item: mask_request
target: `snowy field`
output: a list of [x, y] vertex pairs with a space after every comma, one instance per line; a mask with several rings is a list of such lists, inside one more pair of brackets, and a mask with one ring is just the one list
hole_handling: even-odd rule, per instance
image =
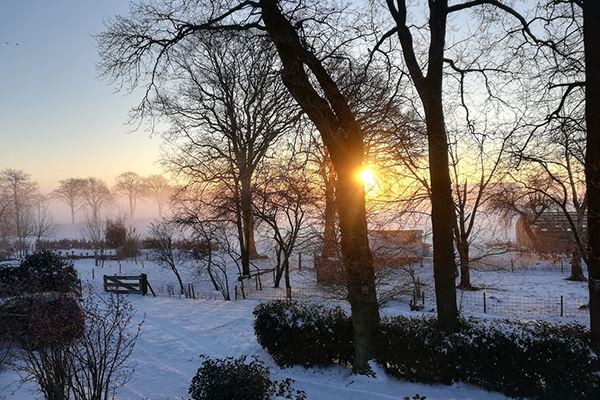
[[[414, 384], [387, 377], [378, 369], [375, 377], [352, 376], [349, 370], [338, 367], [326, 369], [278, 368], [257, 343], [252, 326], [252, 311], [258, 300], [242, 300], [234, 301], [190, 299], [174, 297], [128, 295], [136, 310], [136, 321], [145, 320], [140, 338], [130, 361], [135, 367], [135, 372], [130, 382], [118, 391], [118, 399], [187, 399], [187, 387], [200, 364], [200, 355], [219, 357], [247, 355], [257, 357], [270, 366], [275, 379], [293, 378], [296, 382], [294, 387], [306, 391], [308, 399], [401, 399], [405, 396], [422, 395], [429, 400], [444, 399], [507, 399], [507, 397], [470, 386], [459, 384], [451, 386]], [[462, 298], [473, 297], [473, 301], [463, 301], [463, 314], [499, 318], [503, 314], [493, 315], [494, 303], [509, 303], [510, 299], [523, 299], [524, 304], [534, 307], [526, 317], [538, 313], [540, 318], [561, 322], [588, 323], [585, 311], [570, 317], [559, 318], [548, 315], [542, 305], [560, 295], [574, 299], [574, 304], [584, 304], [586, 300], [586, 283], [564, 281], [568, 271], [561, 272], [559, 267], [544, 262], [510, 271], [473, 271], [473, 285], [485, 288], [490, 311], [485, 315], [476, 301], [484, 291], [463, 293]], [[176, 281], [171, 272], [142, 257], [136, 262], [107, 261], [102, 269], [94, 266], [93, 260], [76, 260], [75, 264], [83, 281], [89, 283], [101, 293], [102, 274], [134, 275], [145, 272], [151, 284], [157, 286]], [[17, 373], [5, 370], [0, 375], [0, 399], [40, 399], [33, 384], [20, 385]], [[307, 286], [314, 285], [314, 277], [308, 262], [301, 271], [293, 270], [293, 284]], [[393, 303], [382, 312], [386, 315], [417, 315], [402, 301]], [[184, 269], [182, 273], [183, 282], [193, 282], [200, 287], [207, 284], [206, 278]], [[431, 280], [431, 268], [425, 264], [419, 271], [420, 278], [427, 288]], [[231, 271], [231, 284], [236, 285], [236, 273]]]

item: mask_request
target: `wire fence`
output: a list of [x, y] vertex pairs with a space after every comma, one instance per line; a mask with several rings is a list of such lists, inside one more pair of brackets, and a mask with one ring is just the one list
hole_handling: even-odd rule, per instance
[[[557, 294], [553, 296], [542, 297], [536, 296], [521, 296], [494, 291], [457, 291], [457, 302], [460, 312], [464, 315], [480, 315], [482, 314], [510, 318], [514, 317], [521, 318], [564, 317], [585, 317], [588, 312], [587, 303], [581, 296]], [[421, 295], [421, 310], [434, 310], [436, 305], [435, 293]]]
[[[459, 291], [457, 293], [457, 304], [462, 315], [486, 315], [510, 318], [531, 318], [556, 317], [573, 318], [586, 317], [589, 312], [585, 300], [580, 296], [559, 294], [543, 298], [535, 296], [521, 296], [493, 291]], [[260, 288], [250, 285], [243, 287], [236, 285], [230, 290], [229, 299], [233, 301], [251, 300], [260, 301], [283, 299], [296, 299], [310, 301], [321, 301], [334, 298], [331, 291], [317, 285], [292, 287], [289, 291], [284, 287], [276, 288], [264, 285]], [[225, 300], [224, 294], [220, 291], [212, 289], [209, 282], [194, 282], [184, 283], [183, 293], [178, 282], [151, 282], [157, 296], [197, 299], [216, 300]], [[422, 292], [417, 298], [415, 310], [424, 311], [435, 311], [436, 303], [435, 294]], [[408, 302], [409, 298], [403, 298], [399, 300]]]

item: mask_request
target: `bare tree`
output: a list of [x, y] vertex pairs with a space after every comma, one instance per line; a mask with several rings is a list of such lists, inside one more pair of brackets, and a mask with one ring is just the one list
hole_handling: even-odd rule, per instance
[[188, 216], [185, 221], [179, 220], [191, 233], [191, 241], [200, 247], [199, 251], [194, 251], [192, 258], [198, 262], [197, 271], [201, 274], [206, 272], [215, 290], [219, 291], [225, 300], [231, 300], [227, 263], [230, 258], [237, 264], [239, 257], [239, 252], [230, 240], [231, 235], [228, 226], [231, 222], [218, 220], [203, 220], [197, 219], [197, 216]]
[[53, 196], [63, 202], [69, 207], [71, 215], [71, 223], [75, 225], [75, 214], [78, 209], [83, 206], [84, 198], [83, 193], [86, 183], [85, 179], [77, 178], [69, 178], [59, 181], [59, 187], [53, 191]]
[[36, 247], [40, 242], [41, 240], [49, 238], [55, 235], [58, 229], [50, 212], [48, 203], [46, 198], [42, 197], [39, 197], [34, 206], [32, 212], [32, 233], [36, 241]]
[[174, 145], [174, 151], [168, 159], [170, 166], [191, 181], [212, 182], [221, 185], [232, 199], [234, 218], [239, 221], [242, 234], [239, 238], [244, 274], [249, 274], [249, 260], [258, 255], [254, 237], [254, 221], [252, 217], [252, 186], [256, 169], [274, 143], [283, 135], [291, 131], [299, 117], [299, 111], [294, 105], [276, 73], [276, 59], [268, 42], [255, 42], [242, 35], [213, 34], [190, 42], [186, 48], [183, 56], [176, 59], [178, 82], [172, 90], [163, 89], [157, 100], [159, 111], [167, 116], [173, 128], [165, 137], [168, 143]]
[[485, 133], [456, 136], [456, 141], [451, 147], [450, 155], [451, 163], [453, 199], [455, 204], [456, 219], [454, 233], [460, 268], [460, 282], [458, 287], [463, 290], [474, 290], [470, 278], [471, 244], [477, 231], [480, 216], [495, 193], [494, 189], [498, 182], [502, 182], [506, 174], [506, 153], [511, 134], [494, 134], [490, 132]]
[[21, 255], [25, 255], [27, 250], [26, 238], [31, 232], [31, 209], [35, 201], [38, 191], [37, 183], [33, 182], [29, 174], [21, 170], [7, 169], [0, 172], [0, 190], [5, 193], [9, 200], [9, 207], [10, 223], [12, 227], [11, 231], [17, 239], [17, 247]]
[[165, 206], [169, 200], [171, 195], [173, 192], [173, 187], [166, 178], [160, 175], [152, 175], [145, 178], [144, 183], [146, 189], [145, 190], [148, 195], [154, 199], [158, 208], [158, 212], [160, 217], [162, 217]]
[[198, 275], [207, 274], [215, 290], [219, 291], [225, 300], [231, 300], [229, 281], [229, 276], [227, 267], [228, 261], [232, 261], [237, 267], [241, 276], [239, 241], [232, 240], [232, 228], [236, 225], [228, 220], [215, 219], [208, 216], [203, 201], [199, 201], [197, 196], [191, 195], [189, 191], [179, 191], [174, 198], [174, 213], [173, 222], [181, 227], [185, 241], [184, 249], [192, 263], [196, 263], [195, 268]]
[[118, 175], [115, 179], [116, 183], [114, 188], [116, 192], [125, 196], [128, 201], [129, 218], [132, 220], [136, 209], [138, 200], [146, 194], [145, 190], [146, 188], [144, 179], [134, 172], [129, 171]]
[[103, 265], [104, 260], [105, 242], [104, 240], [105, 236], [104, 231], [105, 223], [99, 214], [95, 216], [86, 215], [83, 231], [84, 237], [92, 243], [94, 249], [95, 263], [96, 266]]
[[276, 271], [274, 283], [274, 287], [279, 287], [281, 279], [285, 277], [285, 286], [289, 293], [291, 288], [289, 274], [290, 265], [289, 261], [293, 251], [305, 241], [310, 239], [311, 235], [307, 235], [305, 224], [310, 206], [314, 204], [315, 196], [306, 173], [306, 163], [282, 160], [276, 165], [270, 163], [264, 168], [270, 170], [262, 178], [256, 189], [256, 199], [253, 213], [271, 229], [276, 246]]
[[100, 221], [100, 215], [106, 205], [112, 201], [112, 196], [108, 187], [102, 180], [92, 177], [86, 179], [83, 191], [83, 196], [91, 214], [90, 216], [92, 221], [97, 225]]
[[152, 258], [160, 264], [171, 269], [177, 280], [180, 288], [180, 294], [184, 296], [185, 292], [182, 280], [178, 270], [179, 266], [184, 260], [183, 253], [175, 248], [175, 243], [177, 231], [177, 226], [171, 221], [161, 221], [150, 223], [150, 230], [148, 240], [151, 251]]
[[105, 297], [93, 294], [91, 290], [83, 302], [85, 325], [81, 336], [69, 347], [68, 352], [71, 367], [69, 385], [73, 398], [77, 400], [108, 400], [116, 398], [116, 390], [126, 384], [132, 376], [134, 368], [127, 363], [134, 349], [141, 332], [143, 322], [135, 323], [133, 318], [135, 313], [134, 308], [125, 296], [111, 295]]
[[[328, 62], [337, 58], [332, 56], [342, 48], [349, 48], [353, 39], [335, 37], [343, 31], [355, 31], [355, 21], [351, 21], [345, 26], [334, 26], [343, 22], [338, 11], [320, 4], [301, 3], [301, 5], [269, 0], [228, 4], [207, 0], [200, 0], [189, 3], [145, 4], [132, 7], [130, 18], [119, 17], [110, 22], [106, 31], [99, 35], [100, 52], [103, 59], [101, 67], [105, 76], [135, 86], [145, 78], [149, 81], [147, 94], [155, 93], [157, 72], [165, 70], [165, 61], [184, 49], [205, 31], [262, 30], [274, 44], [282, 66], [281, 77], [289, 92], [318, 130], [330, 154], [337, 176], [337, 201], [340, 222], [342, 262], [347, 273], [348, 297], [352, 310], [355, 353], [353, 366], [356, 373], [368, 371], [368, 361], [375, 353], [375, 341], [379, 324], [379, 311], [376, 296], [372, 257], [368, 246], [364, 188], [356, 176], [364, 164], [364, 134], [346, 96], [342, 93], [333, 73], [328, 70]], [[141, 106], [148, 105], [147, 95]], [[338, 70], [341, 64], [334, 62], [335, 66]], [[250, 38], [254, 39], [259, 35], [253, 34]]]

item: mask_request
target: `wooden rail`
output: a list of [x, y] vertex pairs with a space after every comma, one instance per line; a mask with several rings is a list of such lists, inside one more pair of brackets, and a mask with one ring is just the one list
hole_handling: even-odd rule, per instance
[[147, 279], [147, 275], [144, 274], [129, 276], [103, 275], [104, 291], [109, 292], [123, 294], [138, 294], [147, 295], [149, 289], [153, 296], [155, 296], [155, 294]]

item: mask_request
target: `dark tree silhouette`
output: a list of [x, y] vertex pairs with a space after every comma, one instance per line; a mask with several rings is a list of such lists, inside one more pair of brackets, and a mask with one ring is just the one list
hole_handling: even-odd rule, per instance
[[[101, 67], [105, 76], [135, 87], [145, 77], [150, 81], [142, 107], [148, 104], [149, 94], [156, 89], [154, 79], [160, 71], [168, 67], [169, 57], [193, 36], [208, 31], [230, 31], [252, 29], [264, 32], [275, 46], [282, 66], [281, 77], [287, 89], [321, 134], [323, 142], [327, 147], [337, 176], [336, 188], [337, 206], [340, 221], [342, 261], [347, 274], [348, 296], [352, 311], [355, 353], [353, 366], [356, 373], [368, 371], [368, 360], [375, 355], [375, 342], [379, 324], [379, 312], [376, 295], [372, 256], [368, 246], [364, 188], [357, 175], [363, 166], [364, 156], [364, 134], [349, 103], [324, 63], [339, 46], [336, 41], [330, 41], [331, 51], [322, 50], [328, 43], [323, 37], [331, 25], [323, 22], [338, 15], [330, 8], [308, 3], [290, 4], [272, 0], [243, 1], [224, 8], [222, 3], [207, 1], [161, 3], [164, 9], [154, 3], [134, 5], [129, 18], [119, 16], [110, 22], [106, 31], [98, 36], [102, 62]], [[342, 39], [342, 45], [351, 41]], [[315, 47], [309, 44], [314, 39]]]

